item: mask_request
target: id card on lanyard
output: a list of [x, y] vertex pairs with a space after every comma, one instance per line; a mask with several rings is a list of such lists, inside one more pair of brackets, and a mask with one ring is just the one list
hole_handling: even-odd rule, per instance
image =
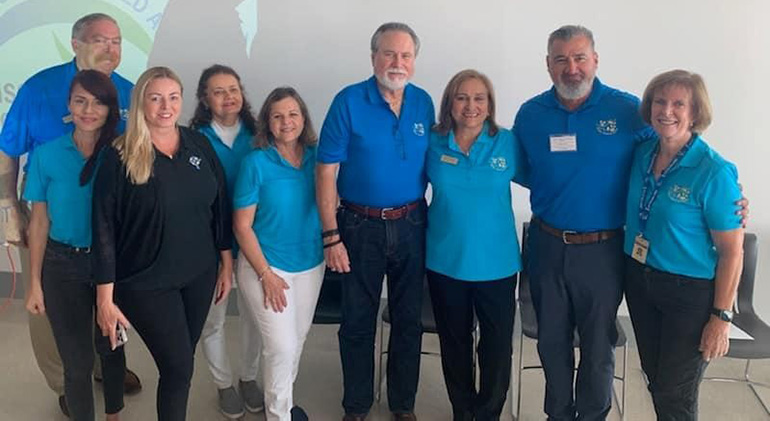
[[[633, 258], [642, 264], [646, 264], [647, 257], [651, 246], [649, 240], [645, 238], [644, 234], [652, 207], [659, 193], [665, 179], [669, 174], [678, 164], [693, 144], [694, 138], [693, 136], [679, 151], [674, 158], [655, 181], [653, 171], [654, 165], [661, 147], [657, 145], [651, 159], [644, 177], [639, 206], [639, 232], [635, 238], [632, 253]], [[652, 189], [648, 188], [651, 183], [653, 185]]]

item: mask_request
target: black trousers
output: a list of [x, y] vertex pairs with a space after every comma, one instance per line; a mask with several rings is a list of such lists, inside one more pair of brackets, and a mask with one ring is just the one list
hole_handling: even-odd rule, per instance
[[[614, 346], [617, 340], [616, 321], [617, 310], [622, 298], [624, 261], [623, 236], [619, 234], [608, 240], [592, 244], [565, 244], [562, 238], [556, 237], [542, 229], [534, 219], [528, 234], [530, 287], [538, 324], [538, 352], [544, 369], [546, 384], [545, 411], [551, 421], [592, 421], [605, 420], [611, 408], [612, 387], [614, 372]], [[576, 381], [574, 373], [575, 359], [573, 344], [576, 327], [580, 338], [580, 359]]]
[[194, 366], [194, 352], [209, 310], [216, 282], [217, 269], [215, 265], [188, 281], [175, 283], [182, 286], [174, 288], [149, 290], [134, 290], [118, 283], [116, 287], [116, 302], [147, 346], [155, 362], [159, 372], [159, 378], [156, 407], [159, 421], [185, 421], [189, 390]]
[[107, 337], [102, 336], [94, 321], [95, 287], [91, 280], [91, 254], [78, 252], [64, 244], [49, 239], [45, 252], [42, 270], [42, 284], [45, 306], [64, 369], [64, 387], [71, 420], [76, 421], [84, 420], [91, 421], [95, 418], [92, 385], [94, 361], [94, 346], [101, 360], [105, 406], [105, 412], [110, 414], [119, 412], [123, 407], [123, 386], [125, 374], [125, 356], [123, 346], [112, 351]]
[[[498, 420], [503, 408], [510, 382], [513, 331], [515, 312], [515, 294], [516, 280], [515, 276], [492, 281], [478, 282], [462, 281], [428, 270], [427, 275], [440, 343], [443, 373], [455, 420]], [[473, 340], [472, 335], [474, 312], [478, 320], [480, 331], [480, 340], [478, 348], [480, 373], [480, 387], [477, 393], [473, 373]]]
[[714, 283], [709, 280], [686, 277], [656, 270], [627, 257], [626, 264], [625, 293], [631, 319], [633, 325], [642, 367], [649, 381], [649, 386], [658, 420], [665, 421], [697, 421], [699, 386], [708, 363], [703, 360], [699, 347], [704, 326], [709, 320], [714, 294]]

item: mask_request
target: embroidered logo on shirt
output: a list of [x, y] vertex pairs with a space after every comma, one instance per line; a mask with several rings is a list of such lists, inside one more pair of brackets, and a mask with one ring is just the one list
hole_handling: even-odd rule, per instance
[[596, 125], [597, 132], [604, 135], [614, 135], [617, 131], [617, 123], [615, 119], [611, 119], [609, 120], [599, 120]]
[[668, 192], [669, 198], [673, 201], [681, 203], [684, 203], [688, 202], [691, 192], [690, 188], [682, 186], [676, 185], [672, 185]]
[[425, 129], [423, 124], [421, 123], [415, 123], [413, 129], [414, 134], [418, 136], [424, 136], [425, 134]]
[[489, 162], [491, 167], [495, 170], [499, 171], [503, 171], [507, 169], [508, 168], [506, 159], [503, 157], [492, 157]]
[[191, 156], [189, 159], [189, 163], [197, 169], [195, 170], [200, 170], [200, 168], [201, 158], [200, 158], [196, 156]]

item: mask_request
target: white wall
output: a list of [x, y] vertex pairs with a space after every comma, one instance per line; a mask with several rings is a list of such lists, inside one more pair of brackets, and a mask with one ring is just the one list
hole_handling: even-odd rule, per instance
[[[737, 165], [752, 211], [749, 230], [760, 234], [761, 256], [770, 253], [770, 194], [762, 186], [768, 175], [770, 143], [760, 137], [770, 129], [763, 100], [770, 97], [770, 35], [766, 25], [770, 4], [765, 0], [686, 0], [612, 1], [608, 0], [558, 1], [482, 0], [472, 2], [452, 0], [393, 0], [386, 2], [371, 0], [291, 0], [258, 2], [259, 30], [248, 57], [235, 8], [242, 0], [170, 0], [157, 34], [149, 65], [169, 65], [180, 73], [187, 89], [185, 113], [189, 117], [193, 109], [195, 85], [202, 68], [215, 62], [233, 65], [242, 75], [253, 106], [258, 108], [266, 94], [277, 85], [294, 85], [306, 99], [318, 130], [333, 95], [342, 87], [370, 76], [369, 36], [380, 23], [392, 20], [408, 22], [417, 32], [423, 42], [414, 82], [428, 90], [437, 102], [448, 79], [460, 69], [471, 67], [486, 73], [495, 84], [498, 101], [498, 123], [509, 127], [521, 102], [551, 86], [544, 66], [547, 34], [562, 24], [579, 23], [594, 30], [600, 61], [598, 76], [606, 83], [639, 95], [653, 75], [672, 68], [687, 68], [703, 75], [708, 84], [715, 113], [714, 125], [704, 135], [712, 146]], [[757, 306], [770, 319], [770, 286], [761, 281], [770, 277], [770, 266], [760, 260]], [[519, 222], [530, 218], [527, 191], [515, 188], [515, 207]]]

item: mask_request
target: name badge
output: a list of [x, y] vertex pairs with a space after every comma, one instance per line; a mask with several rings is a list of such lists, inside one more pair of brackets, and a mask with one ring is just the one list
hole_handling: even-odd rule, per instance
[[442, 153], [441, 159], [440, 157], [441, 162], [447, 163], [453, 165], [457, 165], [458, 161], [459, 162], [458, 158], [443, 154]]
[[577, 151], [577, 138], [575, 134], [562, 134], [558, 135], [550, 135], [550, 152], [564, 152]]
[[644, 238], [642, 234], [638, 234], [635, 238], [634, 244], [632, 252], [632, 257], [641, 264], [645, 264], [649, 249], [649, 241]]

